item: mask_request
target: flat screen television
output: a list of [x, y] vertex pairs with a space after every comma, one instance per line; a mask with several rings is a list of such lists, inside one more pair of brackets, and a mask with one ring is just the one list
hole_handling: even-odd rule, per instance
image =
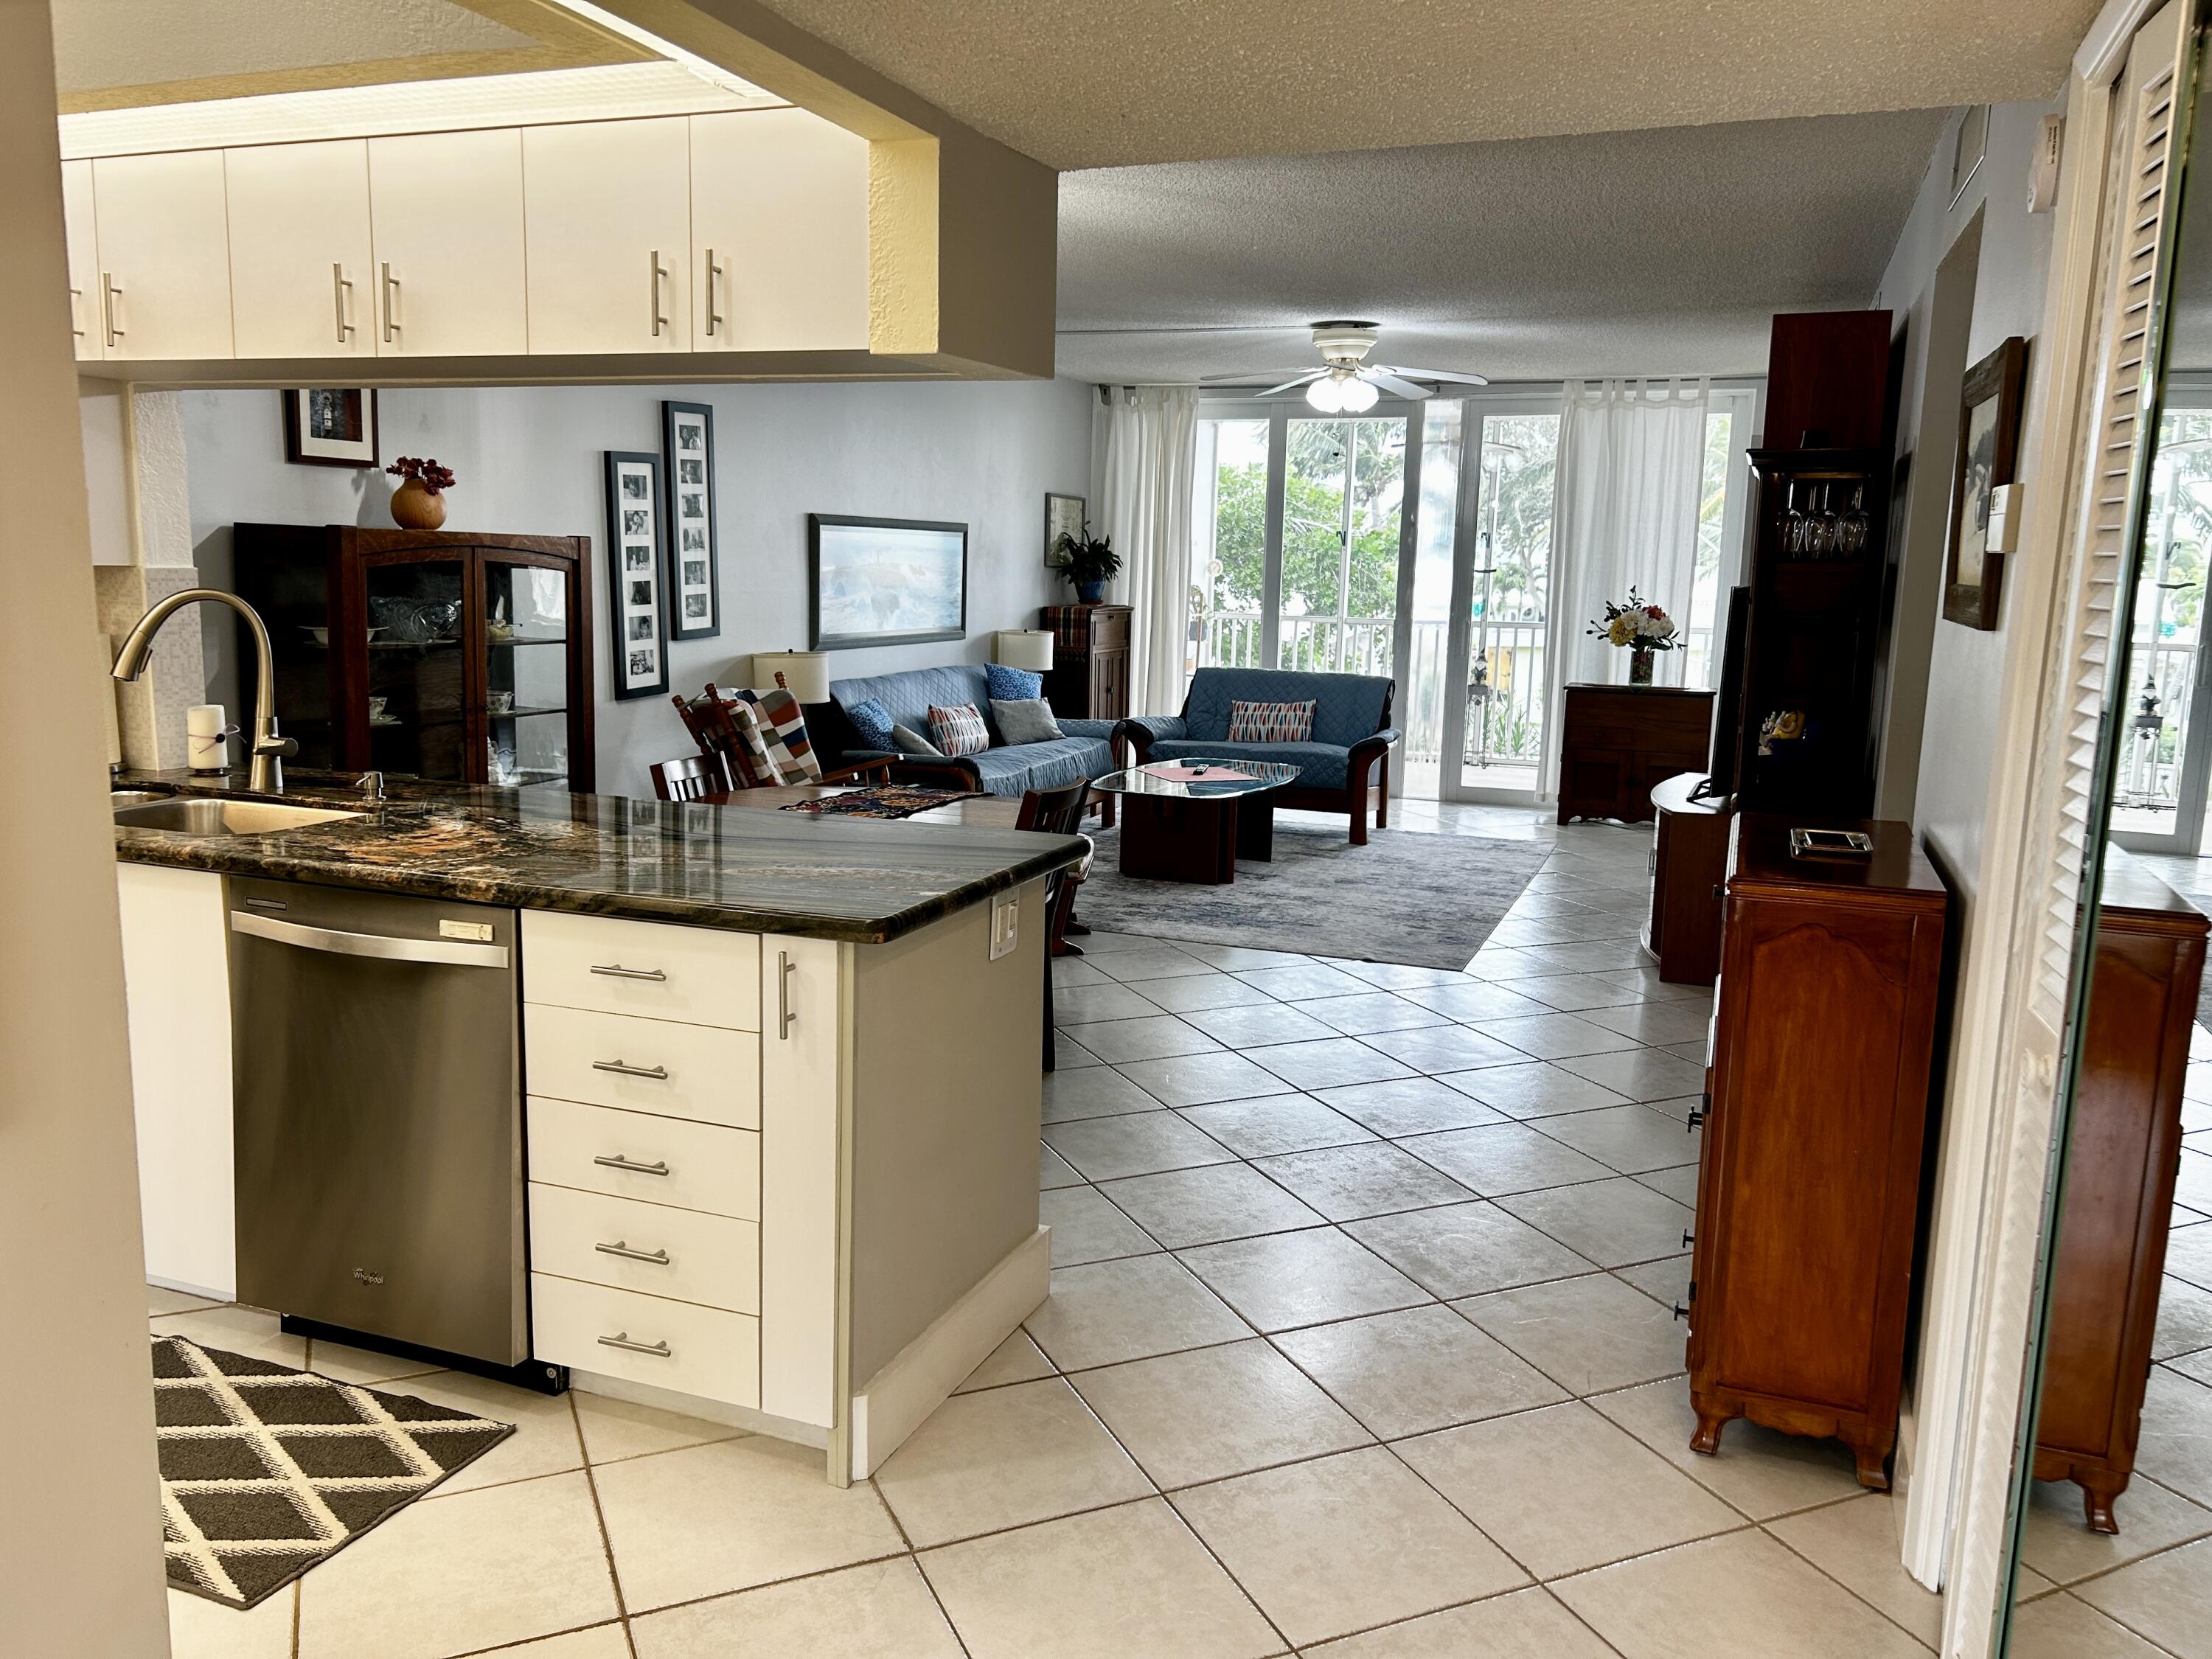
[[1710, 746], [1707, 780], [1693, 792], [1693, 798], [1720, 798], [1732, 793], [1737, 786], [1736, 770], [1741, 750], [1741, 727], [1744, 695], [1745, 657], [1751, 597], [1749, 586], [1736, 586], [1729, 594], [1719, 672], [1716, 682], [1715, 713]]

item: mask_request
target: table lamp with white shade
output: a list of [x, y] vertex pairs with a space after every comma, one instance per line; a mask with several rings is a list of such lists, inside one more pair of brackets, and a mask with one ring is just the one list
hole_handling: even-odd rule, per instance
[[1006, 629], [997, 631], [994, 660], [1004, 666], [1036, 672], [1049, 671], [1054, 665], [1054, 635], [1050, 629]]
[[793, 693], [801, 705], [823, 703], [830, 701], [830, 679], [827, 654], [820, 652], [795, 651], [755, 653], [751, 659], [751, 678], [756, 690], [780, 684]]

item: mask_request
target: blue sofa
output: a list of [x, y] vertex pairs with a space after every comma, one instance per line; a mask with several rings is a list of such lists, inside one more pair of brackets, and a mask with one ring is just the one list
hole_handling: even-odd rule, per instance
[[[994, 796], [1019, 796], [1030, 789], [1050, 789], [1101, 776], [1115, 769], [1114, 721], [1061, 719], [1063, 738], [1001, 748], [994, 722], [992, 747], [978, 755], [926, 761], [929, 770], [957, 772], [968, 777], [970, 787]], [[852, 765], [892, 752], [862, 746], [844, 712], [872, 697], [882, 703], [896, 722], [929, 737], [928, 708], [974, 705], [990, 723], [990, 699], [983, 666], [964, 664], [831, 682], [830, 689], [836, 716], [821, 732], [842, 750], [839, 764]], [[816, 727], [814, 711], [809, 710], [810, 729]]]
[[[1346, 813], [1351, 819], [1350, 841], [1357, 846], [1368, 841], [1367, 811], [1372, 789], [1376, 827], [1388, 827], [1389, 753], [1401, 734], [1390, 723], [1395, 682], [1388, 678], [1261, 669], [1203, 668], [1193, 678], [1181, 716], [1138, 716], [1119, 722], [1115, 732], [1131, 744], [1137, 762], [1206, 757], [1243, 757], [1299, 765], [1300, 777], [1273, 797], [1281, 807]], [[1301, 743], [1231, 743], [1227, 741], [1231, 702], [1296, 702], [1311, 700], [1316, 703], [1311, 741]]]

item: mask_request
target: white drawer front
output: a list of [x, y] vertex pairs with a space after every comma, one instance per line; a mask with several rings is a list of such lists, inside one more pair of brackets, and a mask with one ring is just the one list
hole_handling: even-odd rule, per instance
[[749, 1314], [759, 1312], [759, 1240], [757, 1223], [533, 1182], [529, 1191], [532, 1267], [538, 1272]]
[[527, 1089], [530, 1093], [749, 1128], [759, 1127], [760, 1086], [759, 1037], [750, 1032], [527, 1003], [523, 1016]]
[[535, 1273], [532, 1273], [533, 1353], [537, 1358], [757, 1409], [759, 1399], [759, 1322], [752, 1316]]
[[757, 935], [715, 929], [540, 911], [525, 911], [521, 922], [525, 1000], [617, 1013], [629, 1013], [754, 1031], [759, 1030], [760, 944]]
[[529, 1177], [534, 1181], [756, 1221], [760, 1218], [760, 1138], [757, 1133], [532, 1096], [526, 1106]]

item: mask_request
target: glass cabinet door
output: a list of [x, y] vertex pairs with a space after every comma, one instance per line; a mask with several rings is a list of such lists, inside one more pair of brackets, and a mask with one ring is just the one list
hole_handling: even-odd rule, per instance
[[567, 786], [569, 772], [569, 623], [566, 568], [514, 562], [487, 556], [483, 567], [484, 781], [496, 787]]
[[368, 615], [367, 717], [370, 765], [380, 770], [440, 781], [473, 781], [478, 775], [470, 766], [468, 668], [463, 647], [468, 561], [462, 557], [375, 556], [363, 562]]

